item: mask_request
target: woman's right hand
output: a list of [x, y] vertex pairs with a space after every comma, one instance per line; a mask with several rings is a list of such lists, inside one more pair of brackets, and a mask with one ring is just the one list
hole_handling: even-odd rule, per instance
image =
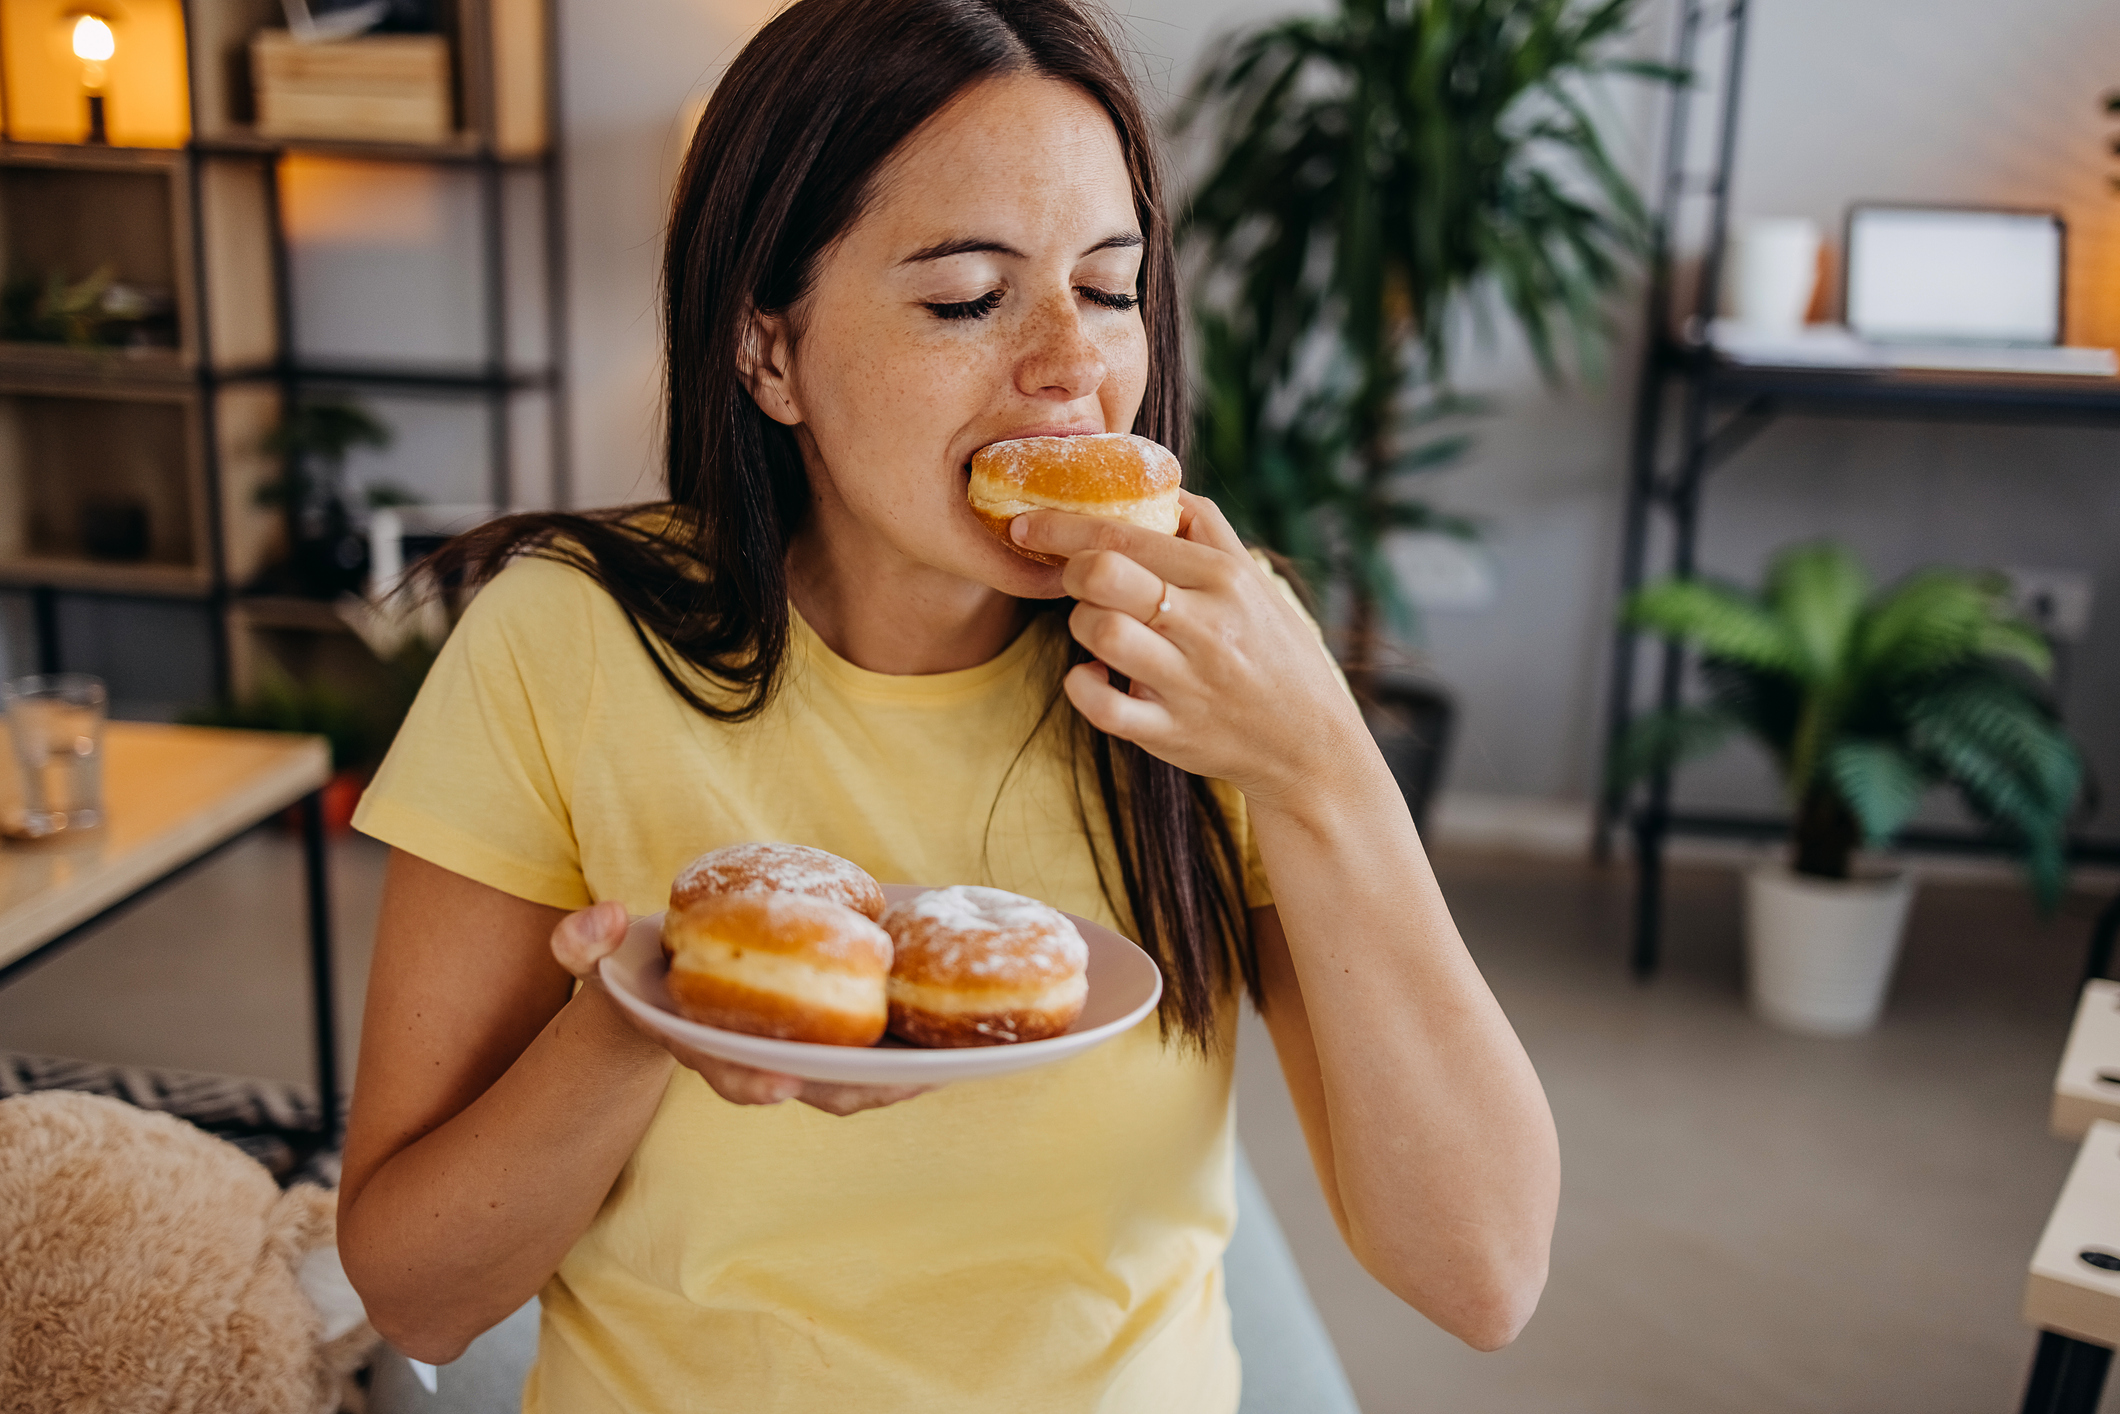
[[622, 944], [630, 920], [621, 902], [608, 900], [564, 917], [553, 931], [551, 945], [554, 958], [587, 989], [594, 989], [629, 1021], [638, 1032], [670, 1053], [680, 1064], [700, 1075], [723, 1099], [738, 1105], [773, 1105], [792, 1098], [830, 1114], [843, 1116], [900, 1102], [926, 1092], [929, 1086], [865, 1086], [818, 1082], [727, 1061], [692, 1048], [642, 1024], [608, 998], [597, 964]]

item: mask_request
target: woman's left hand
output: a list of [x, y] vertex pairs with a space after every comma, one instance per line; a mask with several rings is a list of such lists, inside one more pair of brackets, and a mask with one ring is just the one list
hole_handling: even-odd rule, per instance
[[[1349, 744], [1366, 748], [1370, 737], [1314, 632], [1261, 568], [1212, 501], [1181, 491], [1181, 529], [1173, 537], [1114, 520], [1043, 510], [1019, 515], [1010, 526], [1016, 544], [1067, 559], [1062, 585], [1078, 602], [1070, 618], [1071, 632], [1099, 661], [1072, 669], [1063, 684], [1070, 700], [1091, 724], [1191, 773], [1228, 781], [1256, 802], [1298, 796], [1347, 763]], [[1112, 672], [1132, 680], [1128, 693], [1112, 685]]]

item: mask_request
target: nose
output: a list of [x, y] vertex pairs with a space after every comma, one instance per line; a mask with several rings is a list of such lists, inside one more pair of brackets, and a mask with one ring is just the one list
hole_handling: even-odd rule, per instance
[[1093, 396], [1109, 371], [1101, 350], [1087, 335], [1073, 291], [1069, 290], [1040, 304], [1026, 319], [1023, 352], [1017, 366], [1016, 381], [1019, 392], [1035, 398], [1067, 402]]

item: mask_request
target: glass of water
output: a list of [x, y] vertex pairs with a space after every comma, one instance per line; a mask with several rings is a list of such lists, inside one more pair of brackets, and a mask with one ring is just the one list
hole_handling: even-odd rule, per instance
[[35, 839], [96, 828], [103, 820], [101, 748], [107, 703], [105, 683], [95, 676], [70, 673], [23, 677], [0, 684], [8, 731], [22, 780], [24, 810], [19, 820], [7, 821], [7, 834]]

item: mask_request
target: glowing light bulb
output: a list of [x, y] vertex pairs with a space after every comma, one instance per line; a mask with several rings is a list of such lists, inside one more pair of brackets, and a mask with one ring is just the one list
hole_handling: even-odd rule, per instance
[[114, 55], [115, 41], [111, 27], [104, 19], [92, 14], [83, 14], [77, 20], [72, 32], [73, 53], [80, 59], [92, 63], [109, 61]]

